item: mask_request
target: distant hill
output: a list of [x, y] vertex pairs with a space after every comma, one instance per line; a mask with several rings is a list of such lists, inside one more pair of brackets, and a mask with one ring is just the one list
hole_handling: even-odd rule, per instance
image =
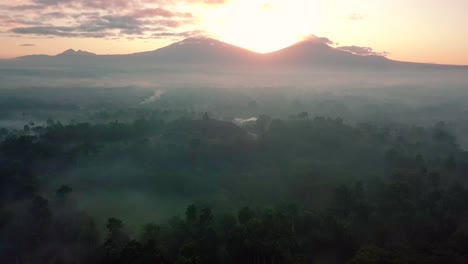
[[204, 64], [227, 63], [248, 63], [253, 62], [258, 59], [261, 55], [245, 49], [210, 38], [189, 38], [184, 40], [156, 50], [147, 52], [144, 52], [127, 55], [128, 57], [137, 58], [150, 58], [156, 63], [194, 63]]
[[96, 56], [96, 54], [90, 52], [79, 50], [75, 51], [74, 49], [68, 49], [62, 53], [55, 56]]
[[70, 58], [74, 57], [99, 56], [94, 53], [89, 52], [80, 50], [69, 49], [59, 54], [53, 56], [49, 55], [39, 54], [23, 56], [17, 58], [17, 59], [22, 60], [40, 59], [55, 58]]
[[337, 48], [332, 47], [319, 39], [312, 39], [303, 41], [281, 50], [265, 54], [260, 54], [211, 38], [198, 37], [200, 38], [189, 38], [162, 48], [151, 51], [122, 55], [98, 55], [86, 51], [69, 49], [55, 56], [41, 55], [34, 55], [19, 57], [18, 60], [27, 61], [34, 61], [42, 63], [55, 62], [62, 64], [79, 62], [83, 63], [119, 65], [123, 63], [127, 66], [136, 65], [169, 66], [173, 67], [178, 65], [185, 66], [210, 67], [203, 70], [217, 69], [215, 68], [230, 66], [234, 67], [255, 66], [280, 68], [285, 67], [319, 68], [323, 67], [327, 68], [372, 69], [385, 69], [389, 67], [410, 67], [427, 68], [440, 67], [460, 68], [460, 66], [440, 65], [392, 61], [381, 55], [360, 55]]
[[317, 67], [321, 66], [332, 67], [379, 67], [391, 65], [391, 60], [388, 59], [382, 56], [370, 55], [356, 55], [349, 52], [334, 48], [318, 40], [306, 40], [278, 51], [267, 54], [267, 60], [271, 63], [280, 63], [284, 65], [311, 66]]

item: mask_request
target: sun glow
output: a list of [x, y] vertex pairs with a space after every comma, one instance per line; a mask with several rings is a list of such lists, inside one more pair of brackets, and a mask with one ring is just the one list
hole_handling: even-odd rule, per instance
[[233, 1], [223, 6], [217, 8], [206, 13], [203, 17], [202, 22], [209, 33], [221, 40], [256, 52], [265, 53], [281, 49], [299, 41], [305, 36], [314, 32], [315, 28], [313, 12], [317, 7], [312, 4], [292, 5], [283, 0], [257, 1], [259, 0], [246, 0], [244, 1]]

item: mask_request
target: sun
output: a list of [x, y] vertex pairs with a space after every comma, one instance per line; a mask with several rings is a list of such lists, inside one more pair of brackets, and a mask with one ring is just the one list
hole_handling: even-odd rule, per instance
[[230, 1], [225, 5], [203, 15], [202, 20], [203, 26], [208, 33], [221, 40], [259, 53], [266, 53], [278, 50], [291, 45], [301, 40], [303, 36], [310, 35], [313, 31], [311, 14], [305, 12], [306, 5], [299, 6], [288, 4], [285, 0], [269, 1], [247, 0]]

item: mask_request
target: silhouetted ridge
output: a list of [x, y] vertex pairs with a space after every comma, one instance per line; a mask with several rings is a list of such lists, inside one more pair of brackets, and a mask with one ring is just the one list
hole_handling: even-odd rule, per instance
[[[79, 58], [84, 63], [109, 63], [113, 65], [125, 64], [129, 66], [148, 65], [163, 67], [170, 66], [174, 69], [187, 70], [183, 67], [194, 68], [209, 72], [226, 67], [241, 68], [255, 66], [258, 71], [267, 68], [281, 69], [286, 67], [315, 68], [340, 68], [340, 70], [371, 69], [380, 69], [408, 67], [415, 68], [427, 67], [432, 68], [445, 68], [451, 65], [442, 65], [404, 62], [399, 62], [387, 59], [383, 54], [375, 53], [369, 48], [353, 46], [337, 47], [330, 46], [332, 42], [325, 38], [310, 38], [278, 51], [265, 54], [261, 54], [220, 41], [216, 39], [205, 37], [192, 37], [152, 51], [123, 55], [98, 55], [86, 51], [70, 49], [56, 56], [38, 55], [19, 57], [19, 59], [31, 59], [39, 63], [46, 63], [52, 60], [62, 64], [73, 63], [69, 58]], [[354, 52], [346, 49], [354, 48], [365, 52], [364, 53]], [[457, 68], [464, 66], [450, 66]]]
[[198, 37], [196, 38], [189, 38], [162, 48], [152, 51], [132, 54], [133, 57], [144, 57], [154, 59], [154, 62], [174, 63], [199, 64], [210, 64], [245, 63], [249, 63], [253, 60], [257, 60], [260, 55], [251, 51], [211, 38]]
[[79, 50], [69, 49], [61, 53], [56, 56], [95, 56], [96, 54], [90, 52]]
[[357, 55], [350, 52], [331, 47], [326, 43], [319, 40], [305, 40], [278, 51], [268, 54], [268, 60], [272, 63], [281, 63], [290, 65], [307, 66], [347, 67], [359, 67], [363, 66], [376, 67], [387, 65], [391, 61], [382, 56], [377, 56], [371, 55], [367, 56]]

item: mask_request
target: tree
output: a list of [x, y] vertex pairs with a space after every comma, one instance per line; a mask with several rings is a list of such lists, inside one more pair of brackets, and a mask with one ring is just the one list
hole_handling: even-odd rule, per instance
[[129, 241], [128, 237], [122, 230], [123, 226], [123, 222], [119, 219], [113, 217], [108, 219], [106, 226], [108, 232], [106, 240], [103, 246], [103, 263], [115, 263], [119, 260], [120, 252], [122, 251]]
[[393, 261], [392, 255], [387, 251], [383, 249], [376, 246], [370, 245], [372, 246], [366, 246], [361, 248], [349, 263], [350, 264], [395, 264], [397, 263]]
[[8, 129], [4, 128], [0, 128], [0, 138], [1, 136], [5, 136], [9, 133]]
[[201, 142], [200, 138], [192, 138], [189, 143], [191, 151], [196, 151], [200, 148], [201, 144]]
[[256, 127], [257, 133], [261, 136], [263, 136], [268, 130], [271, 123], [271, 117], [267, 115], [260, 115], [257, 120], [256, 123]]
[[189, 205], [185, 212], [186, 220], [189, 223], [195, 223], [196, 220], [198, 216], [197, 208], [194, 204], [190, 204], [192, 205]]
[[106, 226], [107, 229], [110, 235], [112, 235], [116, 234], [120, 232], [123, 226], [123, 222], [119, 219], [115, 218], [111, 217], [113, 218], [109, 218], [107, 223]]
[[50, 119], [47, 119], [46, 123], [48, 127], [51, 127], [55, 125], [55, 121], [53, 119], [49, 118]]
[[309, 115], [308, 116], [308, 112], [302, 112], [298, 114], [297, 117], [298, 119], [302, 119], [303, 120], [308, 119]]
[[202, 117], [202, 120], [207, 121], [211, 119], [208, 113], [209, 112], [205, 112]]
[[68, 197], [73, 190], [70, 186], [66, 185], [62, 185], [58, 190], [57, 188], [56, 195], [57, 199], [62, 202], [67, 202], [65, 201], [69, 198]]
[[454, 157], [452, 156], [454, 155], [450, 155], [445, 161], [445, 165], [444, 163], [445, 169], [449, 170], [453, 170], [457, 165]]
[[239, 211], [238, 216], [239, 223], [243, 225], [247, 224], [248, 222], [249, 221], [254, 217], [255, 213], [255, 212], [248, 207], [245, 207]]
[[141, 237], [140, 242], [141, 240], [144, 244], [145, 243], [152, 240], [156, 242], [159, 238], [161, 230], [161, 227], [158, 225], [154, 223], [147, 223], [149, 224], [145, 224], [142, 228], [142, 231], [140, 237]]
[[46, 241], [49, 230], [52, 220], [52, 214], [51, 210], [49, 206], [49, 201], [41, 196], [37, 196], [33, 198], [31, 208], [31, 215], [33, 220], [31, 234], [32, 236], [31, 241], [34, 246], [38, 246]]
[[74, 202], [76, 202], [72, 199], [72, 195], [71, 195], [73, 190], [70, 186], [66, 185], [62, 185], [61, 187], [56, 190], [54, 200], [54, 206], [55, 206], [58, 213], [62, 216], [69, 219], [68, 214], [74, 214], [75, 212], [76, 207]]
[[250, 101], [248, 103], [248, 108], [253, 111], [256, 111], [258, 108], [257, 102], [254, 100]]
[[177, 258], [175, 264], [201, 264], [203, 263], [201, 257], [198, 255], [198, 251], [196, 249], [196, 245], [192, 243], [188, 243], [183, 246], [180, 250], [179, 256]]

